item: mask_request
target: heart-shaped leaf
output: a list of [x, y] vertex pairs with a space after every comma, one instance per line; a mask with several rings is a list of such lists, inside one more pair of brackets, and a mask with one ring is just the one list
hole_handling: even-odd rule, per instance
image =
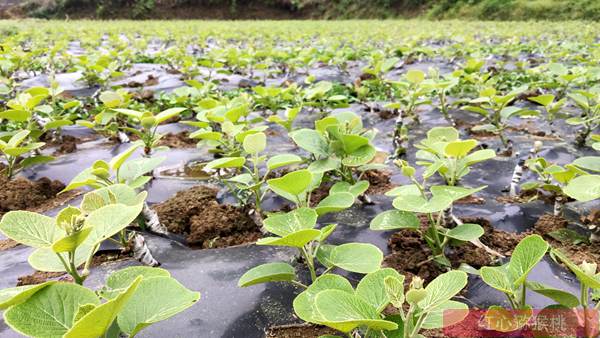
[[268, 263], [257, 266], [249, 270], [239, 279], [238, 284], [239, 287], [245, 287], [257, 284], [276, 281], [289, 281], [294, 280], [296, 276], [294, 267], [286, 263], [278, 262], [273, 263]]
[[383, 231], [387, 230], [404, 229], [418, 229], [420, 225], [420, 221], [416, 215], [410, 212], [403, 211], [397, 210], [388, 210], [379, 214], [371, 221], [370, 226], [370, 230]]

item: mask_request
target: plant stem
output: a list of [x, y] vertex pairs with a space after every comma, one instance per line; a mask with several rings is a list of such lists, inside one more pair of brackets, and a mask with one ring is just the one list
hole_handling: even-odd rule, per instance
[[306, 247], [304, 247], [300, 249], [302, 254], [303, 255], [310, 272], [311, 276], [311, 281], [314, 282], [317, 278], [317, 277], [315, 269], [313, 256], [307, 251]]

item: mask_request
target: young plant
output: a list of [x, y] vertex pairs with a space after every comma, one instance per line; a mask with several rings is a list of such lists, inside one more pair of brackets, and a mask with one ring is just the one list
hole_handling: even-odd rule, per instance
[[[575, 308], [580, 305], [583, 309], [583, 316], [576, 316], [581, 327], [584, 327], [584, 337], [595, 337], [598, 333], [598, 318], [595, 314], [600, 308], [600, 281], [600, 275], [597, 270], [597, 263], [584, 261], [578, 265], [573, 262], [565, 255], [560, 251], [556, 249], [551, 249], [550, 254], [556, 261], [562, 263], [570, 269], [579, 281], [581, 291], [579, 297], [571, 296], [571, 304], [560, 304], [566, 308]], [[597, 302], [594, 305], [593, 301]]]
[[124, 90], [118, 90], [116, 91], [105, 91], [101, 93], [98, 98], [102, 104], [98, 113], [94, 115], [92, 121], [84, 120], [77, 120], [76, 124], [89, 128], [107, 137], [114, 137], [122, 143], [128, 143], [130, 140], [126, 133], [122, 132], [121, 129], [127, 127], [127, 118], [113, 110], [115, 109], [129, 107], [133, 102], [131, 94]]
[[460, 179], [470, 172], [470, 167], [477, 163], [492, 159], [496, 156], [495, 151], [490, 149], [482, 149], [472, 152], [478, 145], [478, 141], [474, 139], [460, 140], [458, 131], [452, 127], [435, 127], [428, 131], [427, 138], [423, 140], [415, 146], [419, 149], [416, 156], [418, 160], [417, 164], [425, 166], [427, 177], [433, 173], [437, 173], [444, 179], [446, 184], [450, 186], [455, 186], [459, 183]]
[[77, 284], [49, 281], [41, 284], [16, 287], [0, 290], [0, 310], [5, 310], [4, 319], [8, 326], [18, 333], [30, 337], [53, 336], [69, 338], [82, 337], [119, 337], [125, 335], [133, 337], [150, 325], [167, 319], [189, 308], [199, 300], [200, 293], [189, 290], [172, 277], [167, 270], [145, 267], [129, 267], [109, 274], [104, 286], [96, 291]]
[[31, 266], [37, 270], [48, 272], [66, 272], [71, 275], [76, 283], [81, 285], [89, 275], [89, 270], [92, 259], [103, 241], [119, 233], [124, 232], [126, 227], [137, 218], [141, 211], [147, 194], [143, 192], [137, 195], [133, 189], [125, 185], [114, 185], [87, 193], [84, 197], [79, 208], [69, 206], [65, 208], [54, 218], [28, 211], [12, 211], [4, 215], [0, 223], [0, 231], [8, 237], [19, 243], [35, 248], [28, 260]]
[[432, 89], [434, 94], [438, 99], [438, 106], [440, 111], [444, 117], [450, 124], [454, 126], [455, 122], [451, 115], [449, 111], [450, 107], [448, 100], [448, 94], [459, 82], [458, 78], [450, 76], [448, 77], [440, 77], [438, 71], [434, 70], [431, 75], [431, 80], [427, 83]]
[[[528, 323], [533, 314], [533, 309], [527, 302], [527, 291], [529, 290], [551, 299], [564, 307], [573, 308], [579, 306], [579, 299], [567, 292], [550, 287], [542, 283], [528, 280], [529, 275], [533, 268], [542, 260], [549, 248], [548, 244], [540, 235], [530, 235], [521, 240], [514, 250], [509, 262], [501, 266], [483, 267], [478, 271], [483, 281], [491, 287], [504, 293], [513, 312], [510, 312], [499, 306], [491, 306], [486, 313], [486, 318], [505, 318], [510, 320], [511, 325], [502, 327], [494, 327], [494, 329], [506, 332], [518, 330]], [[492, 319], [487, 322], [495, 321]]]
[[334, 85], [330, 82], [326, 81], [320, 81], [304, 90], [303, 95], [304, 106], [313, 107], [317, 109], [322, 113], [331, 107], [336, 108], [346, 107], [348, 98], [347, 96], [335, 93]]
[[268, 117], [267, 121], [275, 123], [281, 126], [286, 129], [288, 133], [293, 131], [293, 124], [298, 115], [301, 111], [303, 107], [295, 107], [286, 109], [285, 114], [285, 120], [277, 115], [273, 115]]
[[561, 114], [560, 112], [567, 101], [566, 97], [557, 101], [555, 96], [551, 94], [546, 94], [533, 97], [529, 97], [528, 100], [535, 102], [543, 106], [546, 112], [546, 118], [549, 123], [551, 130], [551, 134], [555, 135], [555, 130], [553, 128], [554, 123], [557, 118], [562, 118], [568, 116], [565, 114]]
[[470, 101], [468, 105], [462, 107], [463, 110], [474, 112], [482, 116], [485, 124], [479, 125], [472, 128], [473, 131], [482, 131], [494, 133], [499, 137], [504, 147], [508, 147], [509, 143], [503, 133], [508, 126], [510, 118], [517, 116], [537, 116], [540, 112], [511, 105], [518, 95], [527, 89], [523, 87], [514, 90], [505, 95], [498, 95], [494, 88], [486, 88], [479, 93], [479, 97]]
[[[90, 168], [85, 169], [75, 177], [71, 181], [63, 191], [64, 192], [76, 189], [82, 187], [89, 187], [95, 189], [112, 186], [118, 184], [125, 184], [134, 189], [139, 189], [144, 187], [152, 178], [152, 172], [166, 159], [162, 157], [141, 158], [130, 160], [135, 151], [141, 147], [141, 144], [135, 144], [122, 153], [116, 156], [109, 162], [101, 160], [96, 161]], [[168, 231], [165, 226], [161, 224], [157, 214], [144, 202], [142, 213], [144, 220], [145, 228], [153, 233], [165, 235]], [[126, 237], [121, 238], [123, 245], [127, 242]]]
[[[231, 178], [222, 178], [219, 174], [219, 179], [227, 186], [242, 206], [247, 206], [253, 204], [255, 213], [257, 217], [262, 217], [262, 210], [261, 203], [267, 191], [265, 183], [269, 175], [273, 170], [287, 166], [300, 163], [303, 161], [299, 156], [290, 154], [280, 154], [267, 159], [266, 155], [259, 155], [266, 149], [266, 134], [262, 132], [258, 132], [254, 134], [249, 134], [245, 136], [242, 142], [244, 151], [243, 156], [231, 157], [223, 157], [212, 161], [206, 164], [204, 170], [235, 169], [243, 172]], [[266, 170], [262, 171], [262, 166], [266, 166]], [[251, 166], [247, 165], [249, 162]]]
[[31, 142], [28, 138], [31, 132], [28, 130], [21, 130], [8, 138], [8, 140], [0, 138], [0, 154], [6, 163], [2, 171], [8, 180], [12, 179], [16, 173], [25, 168], [38, 164], [46, 163], [54, 160], [54, 157], [50, 156], [32, 154], [32, 153], [46, 144], [42, 142]]
[[407, 72], [404, 79], [399, 81], [390, 81], [395, 92], [394, 96], [399, 98], [399, 102], [386, 106], [390, 108], [399, 109], [401, 117], [411, 117], [415, 123], [419, 123], [420, 121], [418, 114], [416, 110], [421, 105], [432, 103], [428, 96], [433, 88], [425, 82], [425, 73], [419, 70], [412, 69]]
[[[473, 189], [454, 186], [435, 186], [427, 187], [426, 181], [433, 173], [424, 173], [423, 179], [420, 183], [415, 176], [416, 170], [404, 161], [396, 161], [403, 174], [409, 178], [412, 184], [398, 187], [389, 191], [385, 195], [394, 197], [393, 205], [396, 210], [388, 210], [376, 216], [370, 223], [370, 230], [383, 231], [401, 229], [411, 229], [423, 234], [423, 238], [433, 253], [427, 261], [434, 261], [442, 265], [451, 267], [451, 263], [445, 256], [446, 246], [451, 245], [459, 245], [464, 242], [471, 242], [476, 245], [482, 246], [477, 239], [485, 233], [481, 225], [458, 222], [454, 228], [446, 228], [443, 223], [449, 223], [445, 218], [445, 211], [451, 209], [453, 202], [468, 196], [485, 188], [485, 186]], [[426, 216], [428, 221], [428, 226], [423, 233], [417, 214], [422, 214]]]
[[221, 102], [211, 99], [204, 100], [199, 103], [201, 110], [196, 116], [198, 121], [185, 122], [189, 125], [200, 128], [196, 131], [190, 134], [190, 138], [199, 139], [198, 146], [200, 147], [205, 146], [210, 147], [208, 151], [215, 154], [215, 157], [239, 157], [243, 150], [243, 140], [248, 135], [265, 131], [269, 127], [262, 125], [251, 127], [252, 122], [262, 121], [262, 119], [256, 120], [248, 120], [247, 118], [250, 112], [249, 103], [246, 97], [242, 96], [238, 96], [235, 100]]
[[363, 74], [359, 80], [354, 82], [355, 90], [360, 98], [366, 98], [368, 97], [381, 99], [387, 101], [392, 100], [393, 95], [391, 83], [385, 79], [385, 75], [399, 63], [400, 59], [396, 57], [386, 58], [380, 53], [374, 53], [368, 65], [362, 69]]
[[277, 114], [279, 110], [288, 106], [297, 104], [296, 99], [298, 95], [298, 88], [295, 84], [285, 88], [281, 87], [267, 87], [259, 86], [253, 87], [254, 94], [253, 98], [255, 103], [255, 108], [262, 109], [265, 114], [268, 109], [271, 113], [271, 115]]
[[330, 177], [335, 176], [351, 185], [355, 184], [360, 181], [361, 175], [356, 173], [362, 171], [376, 155], [376, 149], [371, 143], [375, 135], [374, 131], [364, 130], [361, 118], [352, 112], [344, 112], [331, 115], [315, 122], [315, 129], [300, 129], [290, 133], [291, 138], [301, 148], [311, 154], [313, 161], [309, 166], [311, 172], [327, 173]]
[[[526, 161], [526, 166], [537, 175], [538, 180], [533, 182], [527, 182], [521, 185], [521, 190], [537, 190], [549, 193], [554, 197], [554, 216], [563, 216], [564, 204], [567, 202], [569, 197], [579, 200], [590, 200], [599, 195], [600, 193], [595, 190], [598, 175], [590, 175], [585, 170], [598, 170], [598, 161], [599, 157], [584, 157], [564, 166], [560, 166], [549, 162], [544, 157], [537, 157]], [[586, 186], [586, 183], [592, 185]]]
[[[451, 271], [440, 275], [424, 287], [423, 281], [415, 275], [406, 293], [404, 285], [405, 277], [393, 269], [386, 268], [367, 273], [354, 289], [348, 280], [338, 275], [323, 275], [295, 298], [293, 305], [297, 316], [307, 322], [327, 326], [344, 333], [349, 337], [385, 337], [414, 338], [423, 337], [420, 332], [424, 329], [438, 329], [461, 322], [468, 315], [468, 308], [465, 304], [451, 300], [467, 285], [467, 274], [460, 271]], [[391, 304], [393, 311], [383, 311], [390, 308]]]
[[582, 111], [580, 117], [573, 117], [566, 120], [568, 124], [583, 127], [578, 133], [576, 137], [576, 143], [579, 147], [585, 145], [590, 134], [594, 131], [600, 128], [600, 87], [595, 87], [588, 91], [580, 90], [568, 94], [568, 97], [575, 102], [575, 103]]
[[187, 109], [185, 108], [171, 108], [163, 111], [157, 114], [148, 111], [144, 112], [126, 109], [117, 108], [113, 110], [128, 117], [139, 124], [140, 128], [123, 127], [121, 129], [129, 132], [139, 137], [140, 141], [144, 146], [144, 155], [148, 157], [155, 151], [166, 147], [159, 147], [159, 142], [163, 135], [157, 132], [159, 125], [172, 118], [177, 116]]

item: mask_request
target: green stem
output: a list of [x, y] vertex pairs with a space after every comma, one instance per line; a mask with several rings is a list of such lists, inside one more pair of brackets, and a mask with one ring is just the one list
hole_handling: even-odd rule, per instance
[[303, 255], [310, 272], [312, 283], [313, 281], [314, 283], [317, 278], [316, 272], [315, 270], [313, 256], [307, 251], [306, 247], [304, 247], [300, 249], [302, 254]]

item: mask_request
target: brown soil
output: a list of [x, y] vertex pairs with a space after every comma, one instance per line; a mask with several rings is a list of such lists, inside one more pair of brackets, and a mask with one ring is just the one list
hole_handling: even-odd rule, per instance
[[0, 251], [3, 251], [11, 249], [21, 244], [11, 239], [2, 239], [4, 240], [0, 240]]
[[465, 197], [454, 202], [456, 204], [483, 204], [485, 203], [485, 199], [481, 197], [473, 196], [475, 195], [472, 195]]
[[220, 205], [216, 199], [217, 189], [206, 186], [196, 186], [190, 189], [179, 192], [168, 200], [159, 204], [154, 207], [164, 225], [173, 233], [185, 234], [188, 245], [201, 248], [218, 248], [254, 242], [262, 236], [259, 228], [249, 215], [240, 208], [230, 205]]
[[317, 338], [324, 335], [339, 335], [339, 332], [330, 328], [324, 326], [310, 325], [306, 325], [301, 324], [297, 325], [293, 325], [277, 327], [270, 328], [264, 337], [269, 338]]
[[[77, 149], [77, 145], [84, 141], [73, 136], [67, 135], [63, 135], [61, 140], [49, 139], [42, 139], [46, 144], [44, 148], [52, 147], [56, 147], [56, 149], [53, 153], [54, 156], [58, 156], [63, 154], [74, 153]], [[50, 138], [49, 134], [46, 138]]]
[[[392, 253], [385, 257], [384, 265], [395, 269], [406, 276], [408, 283], [415, 274], [429, 282], [445, 271], [440, 265], [432, 261], [426, 262], [431, 254], [431, 250], [418, 232], [413, 230], [401, 230], [390, 237], [388, 244]], [[462, 222], [480, 224], [486, 232], [480, 239], [482, 243], [501, 254], [508, 256], [519, 241], [526, 234], [514, 234], [493, 228], [488, 220], [481, 218], [464, 218]], [[495, 264], [494, 258], [483, 249], [469, 243], [465, 243], [457, 247], [451, 247], [446, 256], [455, 268], [462, 263], [468, 264], [475, 268]], [[425, 231], [428, 226], [426, 217], [421, 217], [421, 230]]]
[[159, 142], [159, 146], [167, 146], [171, 148], [195, 148], [197, 144], [198, 140], [193, 139], [189, 137], [189, 131], [185, 131], [176, 134], [172, 133], [168, 133], [163, 136]]
[[17, 177], [9, 181], [3, 176], [0, 179], [0, 184], [3, 188], [0, 192], [0, 216], [9, 211], [16, 210], [26, 210], [39, 212], [46, 211], [62, 204], [80, 194], [80, 191], [72, 191], [56, 196], [66, 186], [58, 180], [52, 181], [47, 178], [41, 178], [35, 181], [31, 181], [22, 177]]
[[72, 277], [66, 274], [66, 272], [46, 272], [36, 271], [30, 275], [26, 275], [18, 277], [17, 286], [21, 286], [30, 285], [40, 284], [52, 279], [57, 279], [61, 281], [71, 282], [73, 281]]
[[[33, 274], [20, 276], [18, 277], [17, 286], [30, 285], [39, 284], [54, 279], [67, 282], [73, 282], [72, 277], [65, 272], [49, 272], [35, 271]], [[97, 267], [109, 262], [124, 261], [133, 259], [131, 256], [122, 254], [117, 252], [104, 252], [94, 256], [90, 265], [92, 267]]]
[[397, 186], [391, 183], [391, 178], [392, 172], [388, 170], [369, 170], [364, 173], [364, 179], [368, 180], [370, 184], [369, 188], [366, 193], [369, 195], [378, 194], [383, 194]]
[[550, 233], [557, 230], [562, 229], [567, 227], [568, 221], [562, 217], [549, 214], [545, 214], [540, 217], [534, 226], [535, 232], [544, 237], [544, 238], [553, 248], [558, 249], [566, 255], [571, 260], [576, 264], [580, 264], [584, 261], [589, 262], [600, 262], [600, 247], [596, 244], [587, 244], [583, 243], [577, 244], [559, 241], [548, 235]]

